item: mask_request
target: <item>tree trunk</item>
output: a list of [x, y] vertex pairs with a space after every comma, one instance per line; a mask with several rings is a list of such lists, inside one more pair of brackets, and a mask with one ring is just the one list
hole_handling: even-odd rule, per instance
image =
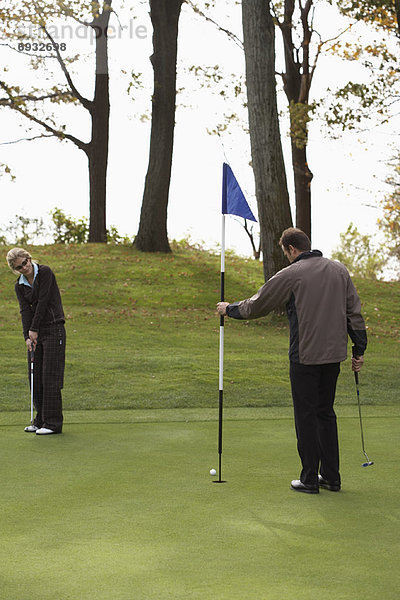
[[152, 120], [148, 169], [146, 177], [139, 228], [135, 241], [136, 248], [146, 252], [170, 252], [167, 231], [167, 211], [172, 162], [176, 101], [176, 71], [178, 24], [183, 0], [150, 0], [151, 18], [153, 26], [153, 54], [151, 58], [154, 72], [154, 90], [152, 100]]
[[92, 113], [92, 136], [88, 151], [90, 198], [89, 242], [96, 243], [107, 243], [106, 222], [106, 186], [108, 155], [109, 119], [108, 75], [96, 75], [96, 91]]
[[296, 203], [296, 226], [306, 233], [311, 240], [311, 182], [313, 175], [308, 167], [307, 160], [307, 145], [300, 148], [296, 146], [295, 140], [292, 139], [291, 147], [292, 155], [292, 161], [294, 176]]
[[[283, 37], [285, 61], [285, 72], [283, 76], [284, 89], [289, 105], [291, 132], [291, 150], [295, 192], [296, 214], [296, 226], [303, 230], [311, 238], [311, 182], [313, 175], [309, 168], [307, 160], [308, 128], [307, 122], [308, 116], [307, 109], [312, 78], [309, 61], [309, 49], [312, 33], [308, 21], [309, 14], [313, 5], [313, 0], [309, 0], [301, 8], [301, 18], [303, 36], [301, 58], [293, 40], [293, 32], [294, 28], [293, 19], [295, 4], [295, 0], [284, 0], [284, 17], [283, 22], [278, 23]], [[293, 107], [303, 107], [301, 111], [294, 111]]]
[[[53, 11], [48, 7], [43, 15], [38, 3], [33, 3], [31, 23], [36, 24], [54, 46], [56, 58], [67, 80], [69, 95], [65, 95], [65, 90], [56, 86], [38, 98], [34, 88], [31, 95], [21, 95], [15, 85], [10, 87], [0, 80], [0, 88], [7, 93], [7, 102], [1, 100], [0, 104], [8, 106], [45, 130], [47, 134], [51, 134], [61, 140], [66, 139], [73, 142], [88, 157], [90, 191], [89, 230], [89, 242], [106, 242], [106, 184], [109, 137], [109, 114], [110, 110], [109, 91], [108, 50], [107, 30], [112, 10], [112, 0], [104, 0], [100, 3], [93, 3], [93, 13], [100, 11], [101, 4], [102, 12], [94, 16], [92, 22], [84, 22], [85, 27], [92, 29], [96, 38], [95, 57], [96, 63], [94, 99], [90, 100], [83, 96], [76, 87], [69, 72], [67, 63], [63, 59], [47, 26], [47, 19], [52, 20]], [[90, 114], [92, 126], [91, 139], [88, 143], [66, 132], [64, 127], [55, 128], [51, 123], [50, 117], [46, 120], [38, 118], [36, 111], [29, 108], [30, 101], [35, 103], [47, 100], [69, 102], [75, 98]], [[60, 6], [64, 3], [54, 3], [55, 16], [65, 16], [65, 6]], [[22, 7], [22, 12], [12, 16], [11, 22], [29, 20]]]
[[287, 266], [287, 262], [278, 244], [282, 231], [292, 225], [292, 221], [279, 126], [276, 95], [275, 66], [275, 44], [274, 27], [267, 0], [242, 0], [242, 13], [246, 67], [246, 74], [251, 148], [260, 226], [261, 246], [263, 254], [264, 276], [266, 280], [283, 267]]
[[108, 50], [107, 29], [111, 12], [109, 5], [111, 9], [111, 1], [105, 7], [102, 14], [95, 19], [92, 26], [96, 35], [96, 67], [94, 100], [90, 110], [92, 122], [92, 135], [88, 150], [90, 194], [89, 242], [98, 243], [107, 243], [106, 220], [106, 187], [108, 156], [110, 99], [109, 98]]

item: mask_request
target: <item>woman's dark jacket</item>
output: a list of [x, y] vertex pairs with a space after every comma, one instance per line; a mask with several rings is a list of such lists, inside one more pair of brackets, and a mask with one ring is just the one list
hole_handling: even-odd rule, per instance
[[26, 340], [29, 336], [29, 330], [39, 332], [40, 328], [48, 326], [57, 323], [64, 323], [65, 321], [60, 292], [56, 280], [55, 276], [50, 267], [43, 265], [38, 265], [38, 272], [32, 288], [20, 282], [20, 278], [16, 281], [15, 289], [20, 307], [20, 311], [23, 329], [23, 334]]

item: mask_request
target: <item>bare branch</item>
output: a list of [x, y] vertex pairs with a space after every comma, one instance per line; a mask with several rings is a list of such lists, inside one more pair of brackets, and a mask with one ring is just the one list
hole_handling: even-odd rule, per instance
[[20, 139], [7, 142], [4, 142], [0, 143], [0, 146], [5, 145], [9, 145], [19, 143], [25, 141], [32, 141], [38, 139], [51, 137], [55, 137], [54, 136], [53, 134], [45, 135], [47, 134], [42, 134], [29, 138], [20, 138]]
[[317, 64], [318, 60], [323, 48], [325, 45], [335, 41], [338, 39], [353, 27], [354, 23], [352, 23], [342, 31], [335, 36], [324, 41], [322, 41], [321, 35], [315, 30], [313, 30], [315, 34], [319, 37], [320, 41], [318, 45], [317, 50], [310, 73], [310, 83], [311, 83]]
[[71, 96], [71, 91], [66, 92], [58, 91], [50, 94], [46, 94], [41, 96], [35, 96], [32, 94], [18, 94], [14, 97], [13, 94], [16, 90], [12, 88], [8, 87], [6, 83], [0, 80], [0, 88], [4, 90], [9, 98], [0, 98], [0, 106], [8, 106], [12, 108], [19, 103], [34, 102], [38, 102], [46, 100], [58, 99], [67, 98]]
[[[346, 28], [337, 34], [337, 35], [322, 42], [321, 41], [322, 45], [326, 45], [326, 44], [337, 40], [338, 39], [353, 27], [355, 23], [350, 23]], [[320, 34], [318, 34], [320, 38], [321, 38]]]
[[340, 32], [335, 36], [324, 41], [322, 41], [321, 35], [315, 30], [312, 31], [319, 37], [320, 41], [318, 45], [315, 57], [310, 72], [310, 85], [317, 65], [317, 63], [323, 48], [325, 45], [335, 41], [342, 36], [353, 27], [354, 23], [352, 23], [341, 32]]
[[308, 16], [314, 0], [307, 0], [303, 8], [303, 5], [302, 7], [301, 0], [299, 0], [299, 6], [301, 13], [302, 13], [306, 16]]
[[63, 15], [68, 18], [68, 17], [71, 18], [80, 24], [89, 27], [91, 24], [85, 21], [83, 21], [74, 15], [73, 10], [72, 8], [68, 7], [66, 2], [59, 2], [59, 6]]
[[254, 240], [253, 228], [252, 227], [250, 231], [248, 227], [248, 223], [247, 219], [244, 219], [244, 229], [250, 240], [253, 252], [253, 255], [255, 259], [259, 259], [261, 254], [261, 240], [260, 240], [258, 249], [256, 248]]
[[[295, 46], [292, 33], [293, 29], [292, 25], [294, 9], [294, 0], [285, 0], [284, 7], [284, 18], [282, 22], [278, 21], [278, 25], [280, 29], [284, 45], [285, 59], [286, 67], [287, 71], [297, 72], [299, 68], [299, 49]], [[283, 78], [285, 82], [285, 74]]]
[[34, 102], [43, 101], [48, 99], [61, 98], [70, 96], [70, 92], [69, 91], [67, 92], [63, 92], [50, 94], [41, 96], [25, 95], [18, 96], [18, 100], [25, 102], [26, 101], [30, 101]]
[[218, 23], [208, 16], [197, 7], [192, 0], [184, 0], [193, 10], [197, 14], [198, 14], [208, 22], [216, 26], [218, 30], [224, 33], [238, 46], [243, 50], [243, 42], [232, 32], [220, 26]]
[[110, 11], [115, 14], [116, 17], [120, 27], [120, 30], [123, 31], [123, 27], [120, 20], [118, 13], [113, 9]]
[[7, 47], [20, 55], [21, 54], [31, 57], [33, 56], [44, 59], [45, 58], [50, 58], [54, 59], [55, 57], [54, 55], [38, 54], [31, 52], [20, 50], [10, 44], [6, 43], [0, 43], [0, 47], [1, 46]]
[[83, 21], [72, 15], [70, 15], [76, 22], [86, 27], [91, 27], [92, 25], [92, 23], [84, 21]]
[[92, 110], [93, 102], [89, 100], [82, 96], [75, 86], [63, 60], [55, 42], [45, 26], [40, 26], [43, 30], [52, 43], [56, 53], [57, 59], [64, 74], [66, 78], [71, 90], [74, 95], [89, 112], [93, 111]]
[[36, 117], [30, 113], [26, 110], [15, 104], [13, 105], [9, 105], [9, 107], [18, 112], [31, 121], [39, 125], [54, 136], [61, 140], [67, 139], [73, 142], [78, 148], [82, 150], [87, 154], [89, 150], [89, 144], [86, 143], [72, 135], [66, 133], [62, 131], [56, 129], [52, 127], [47, 123]]

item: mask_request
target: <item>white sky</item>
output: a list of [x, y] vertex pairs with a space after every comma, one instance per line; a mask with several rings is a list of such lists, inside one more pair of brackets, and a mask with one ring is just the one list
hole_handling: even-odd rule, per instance
[[[189, 235], [192, 240], [214, 247], [220, 242], [220, 213], [222, 164], [225, 153], [254, 212], [256, 207], [253, 176], [248, 163], [250, 159], [249, 137], [237, 127], [221, 141], [206, 131], [222, 118], [223, 101], [208, 91], [189, 92], [194, 79], [182, 74], [183, 65], [219, 65], [228, 73], [244, 73], [243, 52], [212, 26], [194, 17], [189, 8], [184, 6], [180, 22], [178, 87], [185, 85], [186, 91], [178, 95], [178, 102], [187, 105], [178, 107], [176, 118], [175, 145], [168, 217], [169, 238], [180, 239]], [[117, 20], [112, 21], [116, 38], [110, 41], [111, 85], [111, 118], [108, 187], [107, 226], [115, 225], [120, 233], [132, 236], [137, 232], [148, 157], [150, 121], [141, 121], [138, 116], [149, 110], [153, 75], [150, 62], [152, 29], [146, 2], [135, 8], [137, 18], [133, 20], [128, 10], [118, 10], [120, 23], [127, 28], [117, 34]], [[329, 139], [318, 122], [313, 122], [310, 129], [309, 164], [314, 176], [312, 187], [312, 208], [313, 246], [329, 255], [339, 241], [339, 235], [352, 222], [364, 233], [375, 233], [379, 211], [374, 207], [385, 191], [384, 180], [389, 171], [385, 163], [393, 156], [399, 119], [386, 126], [359, 133], [345, 132], [338, 141]], [[0, 226], [4, 227], [16, 214], [36, 218], [42, 216], [47, 219], [50, 210], [57, 207], [76, 218], [88, 215], [88, 177], [86, 156], [71, 143], [47, 139], [0, 146], [0, 162], [8, 163], [17, 179], [14, 184], [4, 177], [0, 179]], [[314, 87], [316, 97], [339, 80], [347, 80], [340, 60], [322, 59], [315, 76]], [[23, 57], [3, 47], [0, 51], [13, 74], [13, 82], [28, 86], [37, 80], [38, 72], [26, 69]], [[3, 108], [0, 112], [0, 143], [25, 137], [27, 124]], [[68, 131], [88, 140], [89, 120], [84, 110], [69, 108], [62, 113]], [[250, 244], [240, 224], [230, 218], [227, 229], [227, 246], [243, 254], [251, 254]], [[90, 60], [81, 59], [75, 80], [79, 89], [90, 97], [92, 84]], [[129, 79], [120, 70], [142, 72], [145, 89], [135, 92], [136, 101], [126, 95]], [[73, 39], [65, 39], [68, 55], [92, 47], [76, 29]], [[241, 37], [240, 9], [231, 12], [229, 18], [224, 17], [221, 5], [221, 23]], [[293, 190], [289, 138], [282, 130], [289, 188], [293, 203]], [[325, 39], [335, 32], [337, 26], [332, 9], [326, 8], [323, 19]], [[348, 74], [360, 68], [355, 64], [346, 66]]]

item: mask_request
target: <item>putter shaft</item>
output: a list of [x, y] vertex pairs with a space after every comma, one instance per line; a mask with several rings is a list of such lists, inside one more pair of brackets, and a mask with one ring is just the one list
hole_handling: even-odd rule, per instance
[[[364, 434], [363, 429], [361, 409], [360, 395], [359, 390], [359, 375], [357, 371], [354, 371], [355, 382], [356, 384], [357, 399], [359, 416], [360, 428], [362, 446], [362, 450], [367, 462], [362, 464], [363, 467], [369, 466], [375, 464], [369, 458], [365, 450]], [[353, 356], [354, 354], [354, 347], [353, 349]]]

